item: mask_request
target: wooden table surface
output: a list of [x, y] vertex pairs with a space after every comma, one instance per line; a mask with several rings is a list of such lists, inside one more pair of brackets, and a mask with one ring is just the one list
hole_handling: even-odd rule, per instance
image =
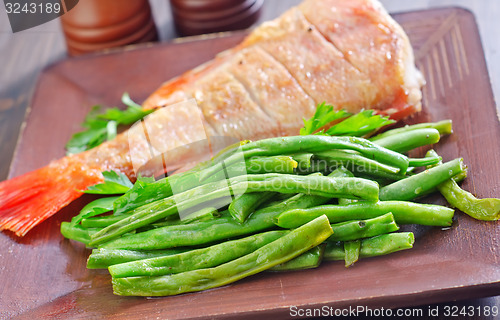
[[[59, 60], [66, 58], [66, 50], [59, 22], [55, 20], [35, 28], [18, 33], [12, 34], [5, 11], [0, 4], [0, 149], [0, 181], [6, 178], [18, 136], [38, 75], [43, 68]], [[500, 47], [500, 39], [497, 32], [500, 28], [500, 1], [496, 0], [381, 0], [389, 12], [397, 12], [447, 6], [458, 6], [467, 8], [475, 14], [479, 27], [488, 66], [494, 94], [497, 101], [500, 97], [500, 60], [498, 54]], [[154, 17], [160, 33], [161, 41], [173, 41], [177, 36], [174, 31], [168, 0], [150, 0], [154, 11]], [[441, 311], [450, 306], [481, 308], [500, 306], [500, 296], [487, 298], [445, 303], [429, 306], [422, 306], [423, 309], [439, 307]], [[261, 21], [269, 20], [279, 15], [289, 7], [300, 2], [300, 0], [266, 0], [262, 14]], [[466, 319], [498, 319], [492, 316], [484, 317], [469, 317]], [[448, 319], [442, 315], [436, 319]]]

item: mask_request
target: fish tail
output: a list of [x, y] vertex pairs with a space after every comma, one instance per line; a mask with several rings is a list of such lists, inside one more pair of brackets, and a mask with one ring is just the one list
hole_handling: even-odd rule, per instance
[[19, 236], [23, 236], [34, 227], [51, 216], [74, 200], [84, 194], [79, 190], [84, 190], [89, 186], [102, 182], [103, 178], [99, 170], [90, 170], [85, 164], [70, 157], [66, 157], [39, 169], [0, 183], [0, 230], [10, 230]]

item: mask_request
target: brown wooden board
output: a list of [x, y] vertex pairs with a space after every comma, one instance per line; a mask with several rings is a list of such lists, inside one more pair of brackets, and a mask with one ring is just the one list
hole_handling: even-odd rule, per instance
[[[289, 317], [289, 306], [310, 307], [330, 306], [336, 308], [360, 305], [371, 307], [400, 307], [500, 294], [500, 254], [498, 249], [500, 224], [475, 221], [458, 211], [452, 229], [418, 227], [404, 227], [417, 235], [414, 249], [382, 257], [362, 260], [349, 270], [341, 263], [324, 263], [317, 269], [297, 272], [260, 274], [227, 286], [209, 291], [155, 299], [118, 297], [112, 294], [109, 276], [105, 270], [87, 270], [84, 265], [90, 251], [77, 243], [63, 239], [59, 232], [60, 221], [67, 221], [91, 198], [83, 198], [75, 202], [20, 239], [6, 232], [0, 233], [0, 318], [18, 315], [25, 319], [102, 317], [121, 318], [195, 318], [199, 317], [252, 318], [256, 316]], [[481, 197], [500, 196], [500, 128], [478, 31], [472, 13], [458, 8], [445, 8], [394, 15], [408, 33], [414, 47], [418, 66], [427, 79], [423, 111], [408, 122], [432, 121], [450, 118], [454, 121], [454, 134], [443, 139], [435, 148], [446, 160], [462, 156], [469, 167], [469, 175], [462, 187]], [[102, 55], [86, 56], [62, 61], [44, 71], [40, 77], [10, 171], [12, 177], [45, 165], [51, 160], [64, 156], [64, 145], [73, 133], [81, 129], [79, 125], [92, 104], [114, 105], [119, 103], [121, 94], [127, 90], [136, 101], [142, 101], [163, 82], [211, 58], [217, 53], [238, 43], [245, 34], [239, 33], [217, 38], [123, 50]], [[431, 202], [443, 204], [444, 200], [434, 197]]]

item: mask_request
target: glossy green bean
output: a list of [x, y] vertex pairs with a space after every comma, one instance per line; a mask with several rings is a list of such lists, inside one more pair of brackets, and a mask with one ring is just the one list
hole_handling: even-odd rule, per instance
[[243, 223], [248, 217], [252, 213], [261, 205], [269, 200], [277, 194], [273, 192], [266, 192], [264, 193], [246, 193], [234, 199], [229, 206], [228, 210], [232, 217], [238, 222]]
[[241, 239], [224, 242], [204, 248], [189, 251], [177, 254], [124, 263], [110, 266], [108, 269], [113, 278], [118, 278], [140, 276], [158, 276], [214, 267], [238, 258], [250, 253], [267, 244], [287, 234], [287, 231], [271, 231], [263, 233], [257, 234]]
[[326, 245], [321, 244], [300, 255], [295, 258], [281, 264], [274, 266], [267, 271], [291, 271], [309, 269], [315, 268], [319, 266], [322, 260], [323, 255]]
[[341, 165], [351, 171], [353, 167], [362, 167], [364, 172], [376, 172], [374, 173], [382, 172], [396, 174], [399, 172], [399, 168], [392, 167], [371, 159], [356, 153], [342, 150], [331, 150], [327, 151], [321, 152], [316, 153], [314, 157], [320, 161], [325, 161], [328, 167], [335, 168]]
[[120, 295], [157, 296], [175, 295], [181, 293], [199, 291], [225, 285], [273, 267], [290, 260], [318, 245], [333, 233], [326, 217], [320, 217], [313, 221], [262, 247], [249, 254], [213, 268], [201, 269], [170, 275], [154, 277], [140, 277], [116, 278], [112, 280], [114, 293]]
[[69, 222], [63, 222], [62, 221], [60, 231], [65, 238], [81, 242], [87, 245], [91, 239], [91, 235], [95, 233], [101, 229], [94, 228], [84, 228], [79, 225], [73, 225]]
[[349, 267], [359, 260], [360, 254], [361, 244], [361, 240], [355, 240], [351, 241], [347, 241], [343, 243], [344, 245], [345, 267]]
[[188, 249], [178, 249], [158, 250], [146, 251], [124, 250], [116, 249], [96, 248], [98, 249], [93, 249], [87, 261], [87, 268], [92, 269], [106, 269], [110, 266], [117, 264], [146, 259], [157, 257], [167, 256], [184, 252], [188, 251]]
[[466, 169], [461, 158], [459, 158], [426, 170], [414, 175], [385, 186], [380, 189], [380, 200], [412, 200], [420, 196], [427, 194], [441, 183], [466, 170]]
[[452, 120], [442, 120], [442, 121], [431, 123], [421, 123], [413, 125], [407, 125], [403, 127], [394, 129], [388, 130], [369, 139], [371, 141], [376, 141], [387, 137], [392, 136], [397, 134], [406, 133], [413, 130], [431, 128], [435, 129], [442, 135], [452, 134]]
[[332, 224], [332, 229], [334, 233], [327, 241], [348, 241], [371, 237], [392, 232], [399, 230], [399, 228], [394, 219], [393, 213], [388, 213], [374, 218], [355, 221], [348, 221]]
[[92, 236], [89, 244], [95, 246], [116, 238], [123, 234], [144, 226], [169, 216], [176, 214], [179, 207], [185, 210], [216, 199], [224, 199], [230, 191], [234, 194], [240, 194], [246, 192], [259, 192], [270, 191], [284, 193], [301, 193], [329, 197], [360, 198], [372, 200], [378, 200], [378, 184], [369, 180], [356, 178], [335, 178], [320, 176], [304, 176], [276, 174], [239, 176], [231, 179], [206, 184], [165, 199], [144, 206], [137, 212], [101, 230]]
[[[136, 250], [161, 249], [175, 247], [202, 245], [213, 242], [246, 235], [271, 229], [275, 227], [274, 218], [284, 211], [294, 209], [307, 208], [320, 205], [327, 202], [329, 198], [319, 196], [302, 194], [298, 194], [271, 206], [260, 209], [255, 212], [242, 224], [238, 223], [231, 216], [222, 216], [221, 218], [205, 222], [200, 222], [187, 225], [177, 226], [169, 226], [139, 233], [125, 238], [119, 238], [103, 244], [103, 247]], [[330, 174], [329, 177], [336, 178], [346, 177], [347, 174], [344, 168], [339, 168]]]
[[412, 167], [419, 167], [423, 166], [436, 165], [440, 163], [442, 159], [442, 158], [438, 156], [437, 157], [433, 157], [427, 156], [429, 157], [421, 158], [409, 158], [409, 166]]
[[[479, 199], [470, 193], [461, 188], [454, 179], [449, 179], [437, 186], [438, 191], [443, 195], [450, 205], [456, 208], [470, 216], [476, 219], [486, 221], [495, 221], [500, 219], [500, 199], [496, 198], [489, 198]], [[433, 149], [428, 152], [428, 156], [438, 156]]]
[[439, 131], [433, 128], [422, 128], [394, 134], [389, 135], [383, 138], [378, 139], [372, 142], [382, 147], [398, 152], [403, 153], [422, 146], [438, 143], [440, 139], [440, 135]]
[[[305, 136], [298, 136], [284, 137], [265, 139], [249, 143], [242, 146], [242, 154], [231, 155], [223, 161], [227, 166], [241, 159], [242, 155], [246, 158], [254, 156], [267, 156], [283, 154], [308, 153], [313, 153], [335, 149], [345, 149], [358, 151], [361, 154], [385, 164], [399, 168], [401, 173], [404, 173], [408, 167], [408, 157], [381, 147], [363, 138], [349, 137], [336, 137], [317, 135], [309, 135]], [[210, 176], [215, 172], [221, 170], [223, 164], [219, 163], [204, 172], [202, 176], [206, 178]]]
[[[403, 250], [412, 248], [415, 240], [412, 232], [402, 232], [400, 233], [391, 233], [378, 236], [371, 238], [360, 240], [361, 243], [359, 257], [364, 258], [384, 255]], [[329, 242], [326, 246], [323, 259], [326, 260], [345, 260], [345, 255], [344, 244], [341, 242]]]
[[110, 215], [106, 216], [98, 217], [86, 218], [82, 219], [81, 224], [82, 227], [87, 228], [103, 228], [108, 226], [123, 219], [125, 217], [122, 215]]
[[451, 226], [454, 213], [454, 210], [443, 206], [400, 201], [380, 201], [376, 203], [364, 202], [360, 202], [344, 205], [324, 205], [306, 209], [294, 209], [281, 213], [275, 220], [277, 225], [283, 228], [294, 228], [314, 219], [319, 216], [326, 214], [332, 223], [340, 222], [359, 219], [369, 219], [391, 212], [394, 216], [396, 223], [401, 224], [416, 224], [434, 226]]

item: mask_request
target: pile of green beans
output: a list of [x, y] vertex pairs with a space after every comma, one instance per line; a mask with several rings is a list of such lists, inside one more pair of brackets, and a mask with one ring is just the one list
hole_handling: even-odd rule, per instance
[[468, 174], [461, 158], [442, 163], [441, 157], [431, 150], [424, 158], [409, 158], [404, 153], [415, 148], [437, 143], [441, 135], [452, 133], [451, 120], [392, 129], [368, 139], [347, 136], [337, 137], [318, 135], [272, 138], [253, 142], [247, 141], [228, 147], [210, 161], [203, 163], [188, 171], [147, 184], [137, 184], [124, 195], [115, 199], [113, 213], [61, 223], [61, 232], [66, 238], [81, 242], [93, 249], [87, 263], [88, 268], [107, 268], [111, 274], [114, 293], [120, 295], [159, 296], [204, 290], [224, 285], [265, 270], [278, 272], [316, 268], [325, 260], [343, 260], [346, 267], [352, 267], [362, 258], [384, 255], [413, 247], [415, 239], [411, 232], [399, 232], [400, 225], [415, 224], [433, 227], [451, 227], [454, 217], [454, 209], [443, 206], [412, 201], [439, 190], [451, 205], [474, 217], [486, 220], [499, 220], [500, 199], [477, 199], [456, 184]]

